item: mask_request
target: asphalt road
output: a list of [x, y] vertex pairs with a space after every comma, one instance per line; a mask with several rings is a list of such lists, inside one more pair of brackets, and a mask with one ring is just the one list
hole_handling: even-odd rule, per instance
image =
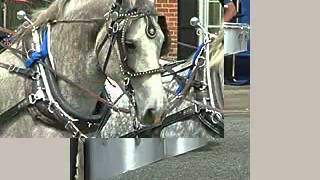
[[210, 142], [208, 146], [202, 148], [185, 154], [160, 161], [120, 175], [110, 179], [112, 180], [192, 180], [249, 180], [250, 144], [250, 138], [249, 97], [250, 86], [244, 86], [238, 87], [232, 86], [225, 86], [225, 138]]
[[225, 121], [226, 131], [225, 138], [212, 142], [207, 146], [197, 150], [175, 157], [169, 158], [123, 174], [111, 179], [113, 180], [163, 180], [161, 179], [168, 180], [219, 180], [245, 180], [249, 179], [249, 151], [250, 147], [249, 132], [249, 116], [247, 115], [226, 117]]

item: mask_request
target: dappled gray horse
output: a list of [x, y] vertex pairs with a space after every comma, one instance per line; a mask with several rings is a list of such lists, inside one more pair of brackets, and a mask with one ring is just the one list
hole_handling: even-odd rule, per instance
[[[223, 85], [223, 62], [224, 58], [223, 41], [224, 34], [222, 29], [216, 39], [210, 43], [210, 50], [209, 54], [210, 60], [211, 78], [212, 82], [214, 101], [215, 107], [221, 110], [223, 109]], [[184, 138], [193, 137], [193, 138], [200, 137], [210, 139], [212, 139], [212, 135], [199, 120], [195, 119], [191, 119], [183, 122], [179, 122], [169, 126], [163, 129], [161, 133], [161, 137], [165, 138], [176, 137], [186, 137]], [[119, 137], [132, 131], [133, 131], [131, 123], [131, 117], [123, 113], [115, 112], [111, 116], [101, 133], [102, 137], [108, 138]], [[174, 92], [177, 88], [177, 83], [172, 76], [167, 76], [162, 79], [164, 87]], [[173, 109], [173, 111], [168, 113], [167, 115], [173, 114], [182, 110], [188, 107], [193, 104], [187, 101], [183, 101], [180, 105]], [[119, 95], [117, 88], [112, 88], [109, 84], [108, 88], [110, 91], [111, 95], [114, 100], [118, 98], [121, 93]], [[122, 106], [128, 106], [128, 97], [124, 96], [119, 100], [117, 105]], [[191, 56], [184, 65], [182, 64], [174, 68], [175, 72], [181, 69], [190, 65], [191, 63]], [[168, 101], [169, 103], [175, 96], [175, 95], [167, 91]], [[194, 92], [192, 90], [188, 96], [189, 98], [194, 100], [195, 96]], [[179, 73], [180, 76], [185, 76], [185, 72], [181, 72], [183, 73]], [[159, 61], [163, 64], [169, 63], [166, 61]]]
[[[89, 88], [93, 93], [97, 94], [101, 92], [104, 87], [104, 83], [106, 79], [106, 75], [117, 82], [124, 91], [126, 90], [126, 85], [130, 84], [134, 92], [133, 97], [136, 102], [136, 113], [142, 123], [157, 121], [161, 115], [164, 106], [166, 102], [166, 96], [162, 86], [161, 77], [160, 73], [149, 74], [135, 78], [131, 78], [129, 83], [125, 72], [128, 68], [134, 72], [146, 72], [150, 70], [159, 68], [159, 59], [161, 47], [164, 41], [164, 36], [154, 16], [131, 18], [124, 21], [128, 24], [118, 23], [124, 27], [122, 32], [124, 42], [120, 43], [115, 43], [109, 56], [107, 48], [111, 38], [104, 40], [106, 36], [110, 36], [106, 30], [111, 22], [111, 18], [106, 22], [103, 17], [111, 8], [114, 1], [106, 0], [55, 0], [48, 9], [39, 12], [34, 24], [35, 26], [39, 27], [43, 26], [50, 21], [64, 21], [85, 20], [80, 22], [60, 23], [52, 24], [50, 35], [50, 49], [53, 57], [52, 60], [56, 70], [60, 74], [62, 74], [72, 81]], [[0, 119], [0, 137], [69, 137], [72, 135], [63, 129], [54, 126], [56, 122], [46, 123], [34, 117], [30, 116], [29, 109], [21, 109], [13, 119]], [[31, 80], [25, 78], [8, 72], [6, 69], [0, 68], [0, 114], [14, 106], [20, 101], [30, 94]], [[80, 90], [59, 79], [57, 83], [62, 96], [76, 112], [82, 116], [89, 116], [96, 111], [97, 104], [97, 100], [85, 94]], [[154, 12], [153, 4], [147, 0], [123, 0], [122, 5], [122, 10], [127, 10], [136, 8], [149, 12]], [[19, 55], [14, 55], [9, 49], [0, 55], [0, 62], [8, 64], [13, 64], [20, 67], [24, 67], [24, 58]], [[19, 34], [26, 39], [30, 40], [31, 34], [29, 29], [22, 28]], [[17, 42], [12, 46], [20, 50], [25, 50]], [[121, 68], [124, 64], [128, 67], [125, 70]], [[122, 59], [124, 52], [127, 58]], [[152, 37], [146, 33], [147, 29]], [[124, 48], [120, 51], [122, 44]], [[99, 48], [95, 45], [99, 43]]]

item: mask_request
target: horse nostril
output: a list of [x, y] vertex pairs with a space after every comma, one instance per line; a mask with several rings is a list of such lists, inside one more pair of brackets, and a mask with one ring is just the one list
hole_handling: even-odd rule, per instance
[[144, 123], [151, 124], [153, 124], [156, 120], [157, 116], [157, 112], [154, 108], [150, 108], [148, 109], [147, 109], [145, 114], [144, 117]]

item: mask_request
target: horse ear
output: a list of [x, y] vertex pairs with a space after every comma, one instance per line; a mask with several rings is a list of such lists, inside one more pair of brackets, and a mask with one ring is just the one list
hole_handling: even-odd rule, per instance
[[161, 50], [161, 56], [167, 55], [169, 53], [170, 49], [171, 42], [170, 33], [168, 29], [167, 23], [166, 21], [166, 17], [164, 16], [159, 16], [158, 19], [158, 23], [161, 28], [162, 32], [163, 32], [165, 37]]

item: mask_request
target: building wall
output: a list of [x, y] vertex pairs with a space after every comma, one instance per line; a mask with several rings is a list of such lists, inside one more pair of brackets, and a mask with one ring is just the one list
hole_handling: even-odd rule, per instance
[[155, 0], [157, 10], [160, 14], [161, 15], [166, 16], [166, 19], [170, 33], [171, 39], [171, 50], [168, 56], [172, 58], [176, 58], [177, 54], [177, 50], [178, 30], [178, 0]]

